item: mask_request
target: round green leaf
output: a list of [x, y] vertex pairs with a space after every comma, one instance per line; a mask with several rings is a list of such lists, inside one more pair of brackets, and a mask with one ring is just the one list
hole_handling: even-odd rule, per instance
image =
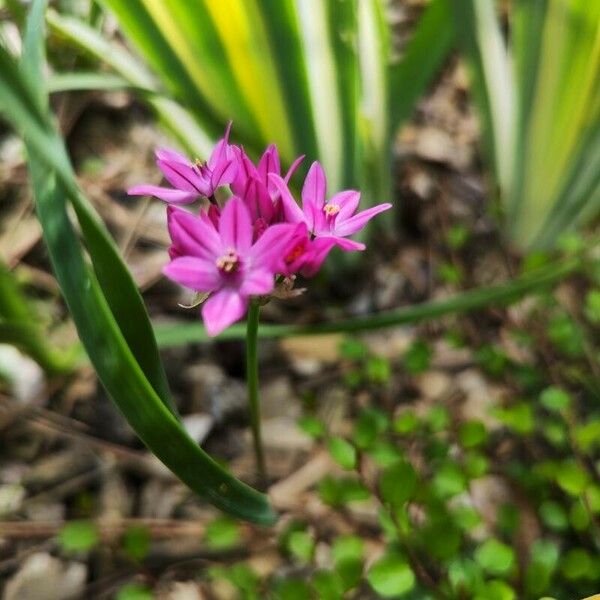
[[459, 441], [464, 448], [472, 448], [485, 443], [487, 436], [487, 432], [485, 426], [481, 421], [473, 420], [464, 423], [460, 426], [459, 433]]
[[215, 550], [222, 550], [230, 548], [240, 543], [241, 537], [241, 533], [238, 524], [230, 518], [224, 517], [220, 517], [207, 524], [204, 536], [206, 542], [209, 547]]
[[589, 482], [589, 475], [578, 463], [573, 460], [566, 460], [559, 465], [557, 470], [556, 477], [557, 483], [563, 490], [572, 495], [580, 495], [585, 489]]
[[550, 386], [543, 391], [540, 395], [540, 403], [547, 409], [553, 412], [560, 412], [568, 408], [571, 402], [571, 398], [568, 393], [560, 388], [554, 386]]
[[311, 535], [306, 531], [300, 531], [290, 532], [287, 542], [287, 547], [291, 555], [293, 556], [301, 562], [307, 563], [311, 561], [314, 551], [315, 543]]
[[512, 568], [515, 562], [515, 555], [512, 548], [496, 539], [489, 539], [480, 546], [475, 552], [474, 556], [476, 561], [484, 570], [493, 575], [503, 575], [508, 573]]
[[400, 506], [412, 496], [416, 488], [417, 482], [417, 475], [411, 464], [407, 462], [399, 462], [385, 470], [380, 477], [379, 488], [383, 500], [395, 506]]
[[347, 470], [351, 470], [355, 468], [357, 461], [357, 453], [355, 447], [346, 440], [340, 437], [332, 437], [328, 443], [328, 448], [331, 455], [336, 462], [343, 468]]
[[96, 527], [92, 522], [86, 521], [74, 521], [65, 525], [60, 531], [58, 535], [58, 542], [65, 551], [70, 552], [83, 552], [91, 550], [97, 544], [99, 539]]
[[391, 598], [403, 595], [412, 590], [415, 584], [415, 575], [403, 557], [394, 553], [389, 553], [378, 560], [369, 570], [367, 575], [367, 579], [372, 588], [381, 596], [385, 598]]

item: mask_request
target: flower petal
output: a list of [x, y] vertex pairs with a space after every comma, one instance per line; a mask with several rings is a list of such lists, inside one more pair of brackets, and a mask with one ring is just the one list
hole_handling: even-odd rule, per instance
[[336, 217], [336, 222], [342, 222], [353, 216], [360, 202], [360, 192], [353, 190], [346, 190], [337, 193], [329, 200], [328, 204], [334, 204], [339, 206], [340, 210]]
[[297, 157], [292, 164], [283, 178], [286, 184], [287, 184], [300, 165], [304, 159], [306, 155], [302, 155], [298, 157]]
[[208, 223], [205, 217], [198, 217], [182, 209], [170, 207], [167, 210], [167, 221], [169, 233], [173, 243], [175, 254], [191, 256], [214, 262], [223, 252], [223, 244], [218, 233], [212, 224]]
[[288, 249], [292, 240], [301, 227], [305, 232], [307, 227], [303, 224], [286, 224], [278, 224], [268, 227], [252, 247], [249, 252], [251, 268], [270, 270], [273, 273], [281, 273], [285, 271], [285, 265], [284, 260]]
[[[335, 245], [345, 251], [363, 251], [366, 247], [364, 243], [357, 242], [343, 237], [333, 235], [328, 239], [334, 240]], [[323, 240], [328, 238], [324, 237]]]
[[268, 173], [274, 173], [280, 176], [280, 161], [277, 148], [274, 144], [271, 144], [262, 155], [257, 166], [257, 169], [259, 177], [266, 185], [268, 181]]
[[384, 211], [389, 209], [393, 206], [388, 203], [384, 203], [363, 211], [341, 222], [339, 219], [336, 221], [335, 228], [333, 232], [334, 236], [344, 237], [355, 233], [363, 228], [371, 218]]
[[273, 184], [278, 190], [280, 194], [283, 208], [283, 212], [285, 220], [291, 223], [306, 222], [306, 218], [304, 213], [292, 196], [286, 184], [282, 178], [275, 174], [269, 174], [269, 182]]
[[252, 243], [253, 230], [250, 213], [244, 203], [239, 197], [233, 196], [227, 202], [222, 210], [219, 222], [219, 233], [225, 246], [234, 249], [242, 254], [248, 251]]
[[316, 161], [312, 163], [304, 183], [301, 194], [303, 211], [306, 217], [307, 224], [310, 231], [314, 232], [322, 229], [325, 221], [325, 216], [323, 212], [323, 208], [325, 203], [326, 187], [326, 179], [325, 174], [319, 162]]
[[274, 275], [272, 271], [267, 269], [251, 269], [245, 276], [240, 289], [241, 294], [245, 296], [252, 296], [269, 294], [274, 289]]
[[252, 177], [258, 177], [258, 173], [255, 166], [246, 154], [242, 147], [232, 146], [231, 148], [237, 165], [236, 174], [234, 179], [231, 184], [231, 190], [234, 195], [242, 196], [248, 179]]
[[254, 221], [261, 219], [268, 224], [272, 221], [275, 212], [273, 203], [265, 186], [262, 181], [252, 176], [247, 182], [242, 197], [251, 214], [251, 219]]
[[[304, 158], [304, 155], [301, 155], [294, 161], [287, 172], [283, 178], [284, 183], [287, 185], [293, 175], [300, 165]], [[274, 184], [272, 180], [268, 179], [268, 191], [274, 202], [279, 198], [280, 194], [278, 188]]]
[[228, 150], [230, 149], [229, 140], [229, 136], [232, 124], [232, 121], [229, 121], [224, 136], [217, 143], [214, 148], [208, 161], [208, 165], [211, 170], [214, 170], [218, 163], [229, 158]]
[[234, 158], [230, 157], [220, 162], [215, 166], [211, 176], [211, 183], [212, 193], [220, 186], [229, 184], [235, 180], [238, 166]]
[[200, 195], [206, 196], [208, 192], [208, 182], [196, 172], [191, 164], [184, 164], [180, 162], [172, 161], [158, 160], [157, 164], [170, 184], [175, 188], [189, 192], [195, 192]]
[[320, 268], [331, 249], [335, 246], [335, 240], [330, 237], [324, 237], [322, 238], [317, 238], [311, 241], [304, 261], [299, 270], [303, 276], [308, 277], [314, 276]]
[[177, 162], [188, 165], [190, 164], [190, 160], [182, 154], [172, 149], [168, 148], [158, 148], [155, 152], [155, 156], [157, 160]]
[[188, 204], [194, 202], [198, 197], [198, 192], [191, 192], [151, 185], [139, 185], [131, 187], [127, 191], [128, 195], [139, 196], [154, 196], [168, 203], [181, 204]]
[[206, 292], [211, 292], [221, 286], [221, 278], [215, 263], [199, 258], [188, 256], [183, 256], [174, 259], [163, 268], [163, 273], [170, 279], [183, 286], [197, 291]]
[[207, 332], [211, 336], [216, 336], [229, 326], [243, 317], [246, 311], [248, 303], [248, 298], [241, 295], [238, 290], [230, 288], [223, 288], [210, 296], [205, 302], [202, 308], [202, 315]]

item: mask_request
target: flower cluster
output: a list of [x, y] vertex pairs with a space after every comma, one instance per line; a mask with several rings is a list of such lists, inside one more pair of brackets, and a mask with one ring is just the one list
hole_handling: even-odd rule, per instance
[[[168, 203], [168, 226], [172, 244], [169, 249], [171, 261], [164, 269], [165, 276], [194, 291], [211, 294], [203, 304], [202, 315], [208, 333], [214, 336], [244, 316], [251, 297], [268, 295], [273, 292], [277, 281], [300, 274], [309, 278], [317, 272], [331, 249], [336, 245], [345, 251], [364, 250], [365, 245], [347, 238], [362, 229], [373, 216], [392, 207], [387, 203], [356, 213], [361, 194], [353, 190], [342, 191], [327, 199], [327, 185], [325, 173], [317, 161], [311, 165], [302, 188], [302, 208], [297, 204], [287, 185], [303, 158], [298, 158], [283, 177], [277, 147], [269, 146], [256, 165], [251, 161], [242, 148], [229, 143], [230, 125], [225, 134], [216, 145], [207, 162], [190, 161], [178, 152], [161, 148], [155, 152], [158, 167], [172, 188], [141, 184], [128, 190], [129, 195], [153, 195]], [[210, 201], [208, 209], [201, 208], [197, 215], [174, 205], [188, 204], [205, 197]], [[228, 184], [233, 195], [220, 208], [215, 198], [215, 189]]]

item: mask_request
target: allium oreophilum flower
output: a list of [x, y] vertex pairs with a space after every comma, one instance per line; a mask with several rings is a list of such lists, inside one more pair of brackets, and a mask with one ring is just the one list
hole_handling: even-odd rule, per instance
[[[353, 190], [338, 192], [327, 200], [325, 172], [317, 161], [312, 164], [302, 187], [302, 209], [295, 201], [288, 187], [289, 181], [303, 158], [298, 158], [282, 178], [277, 146], [270, 145], [255, 166], [242, 148], [229, 143], [230, 125], [225, 134], [216, 145], [207, 163], [192, 161], [174, 150], [158, 149], [155, 154], [158, 166], [172, 188], [149, 185], [136, 186], [128, 190], [129, 195], [152, 195], [168, 203], [168, 227], [172, 243], [169, 249], [171, 261], [162, 271], [168, 278], [197, 292], [210, 294], [202, 307], [202, 317], [209, 335], [215, 336], [245, 315], [251, 298], [273, 294], [277, 282], [288, 282], [298, 274], [308, 277], [315, 275], [331, 249], [336, 245], [345, 251], [365, 250], [364, 244], [346, 238], [362, 229], [372, 217], [390, 208], [387, 202], [356, 214], [361, 194]], [[202, 198], [209, 198], [209, 209], [201, 208], [197, 215], [174, 205], [191, 203]], [[220, 208], [215, 198], [215, 189], [228, 184], [233, 195]]]

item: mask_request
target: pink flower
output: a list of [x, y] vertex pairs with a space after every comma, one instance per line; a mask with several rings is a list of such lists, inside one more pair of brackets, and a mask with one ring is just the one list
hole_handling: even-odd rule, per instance
[[274, 274], [284, 272], [286, 268], [284, 261], [291, 240], [298, 226], [287, 224], [279, 224], [268, 227], [258, 241], [252, 244], [253, 226], [249, 211], [241, 199], [234, 196], [228, 200], [220, 215], [217, 228], [204, 211], [199, 217], [180, 209], [170, 208], [168, 212], [168, 225], [173, 244], [170, 250], [172, 261], [162, 270], [167, 277], [184, 286], [200, 292], [210, 292], [210, 296], [203, 305], [202, 315], [208, 334], [214, 336], [245, 315], [250, 297], [269, 294], [274, 290]]
[[391, 203], [384, 203], [355, 214], [357, 208], [360, 201], [360, 192], [353, 190], [348, 190], [337, 193], [326, 202], [326, 178], [322, 168], [318, 162], [314, 162], [311, 166], [302, 189], [302, 208], [300, 208], [292, 196], [284, 180], [276, 174], [269, 175], [270, 180], [280, 192], [284, 211], [285, 220], [292, 223], [305, 222], [311, 238], [316, 240], [321, 239], [329, 240], [343, 250], [348, 251], [365, 249], [365, 245], [346, 238], [362, 229], [372, 217], [392, 207]]
[[[253, 164], [242, 148], [234, 147], [238, 167], [236, 176], [231, 185], [232, 192], [244, 200], [250, 211], [252, 219], [255, 225], [255, 240], [261, 235], [269, 224], [283, 220], [283, 216], [281, 208], [278, 189], [269, 179], [270, 174], [281, 175], [281, 167], [278, 152], [275, 145], [270, 145], [260, 159], [257, 166]], [[304, 157], [302, 156], [295, 160], [283, 179], [287, 184]]]
[[335, 244], [334, 238], [320, 238], [312, 239], [309, 237], [307, 228], [304, 222], [298, 223], [290, 240], [288, 248], [284, 257], [285, 269], [281, 272], [287, 276], [299, 273], [306, 277], [311, 277], [315, 275], [321, 266], [328, 254]]
[[181, 204], [190, 204], [200, 197], [211, 198], [218, 187], [232, 182], [236, 176], [237, 168], [233, 147], [228, 143], [231, 121], [227, 127], [224, 137], [217, 143], [207, 163], [203, 163], [199, 161], [191, 162], [183, 155], [171, 149], [158, 149], [155, 153], [157, 164], [164, 176], [174, 188], [169, 188], [152, 185], [139, 185], [128, 189], [128, 195], [152, 195], [168, 203]]

